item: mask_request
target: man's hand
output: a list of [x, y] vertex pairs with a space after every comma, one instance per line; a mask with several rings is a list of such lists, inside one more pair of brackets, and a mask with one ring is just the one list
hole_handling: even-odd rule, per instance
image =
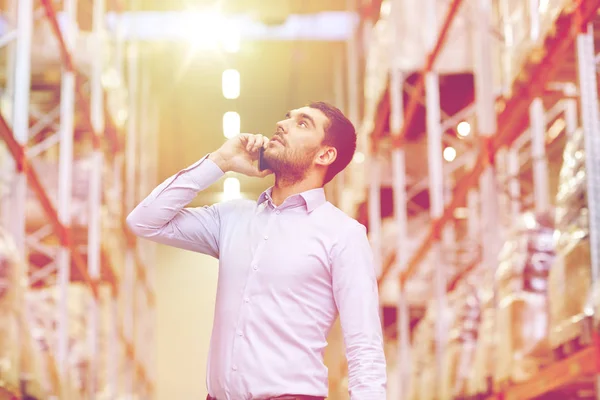
[[266, 146], [270, 139], [262, 135], [242, 134], [226, 141], [217, 151], [210, 154], [209, 158], [224, 172], [232, 171], [253, 177], [264, 177], [272, 173], [270, 170], [259, 171], [257, 163], [259, 156], [259, 149]]

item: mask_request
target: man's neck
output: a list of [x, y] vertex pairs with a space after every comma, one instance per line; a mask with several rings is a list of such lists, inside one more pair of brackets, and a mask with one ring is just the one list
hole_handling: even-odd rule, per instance
[[273, 187], [271, 195], [273, 201], [276, 206], [281, 205], [288, 197], [302, 193], [306, 191], [323, 187], [313, 179], [304, 179], [300, 181], [293, 183], [286, 183], [285, 180], [277, 179]]

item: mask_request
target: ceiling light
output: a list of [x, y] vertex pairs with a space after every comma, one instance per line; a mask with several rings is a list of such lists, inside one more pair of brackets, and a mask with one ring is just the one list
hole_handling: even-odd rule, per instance
[[451, 162], [455, 160], [457, 153], [456, 155], [456, 150], [452, 147], [446, 147], [443, 152], [443, 156], [446, 161]]
[[465, 137], [469, 135], [471, 131], [471, 127], [469, 123], [464, 121], [463, 121], [459, 123], [457, 127], [457, 132], [459, 136]]
[[456, 207], [453, 213], [454, 218], [457, 219], [467, 219], [468, 217], [468, 209], [465, 207]]
[[365, 160], [365, 155], [361, 152], [356, 152], [353, 157], [353, 162], [359, 164], [363, 163]]
[[223, 72], [222, 77], [222, 88], [223, 96], [227, 99], [235, 99], [239, 97], [240, 93], [240, 74], [237, 70], [233, 69], [228, 69]]
[[230, 111], [225, 113], [223, 117], [223, 132], [224, 136], [228, 139], [232, 138], [240, 134], [241, 125], [240, 116], [237, 112]]

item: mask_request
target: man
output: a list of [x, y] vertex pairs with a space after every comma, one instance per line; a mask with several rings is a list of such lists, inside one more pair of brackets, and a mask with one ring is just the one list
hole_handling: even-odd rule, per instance
[[[323, 186], [350, 163], [356, 148], [356, 130], [338, 109], [320, 101], [292, 111], [277, 126], [276, 133], [270, 141], [262, 135], [243, 134], [227, 141], [216, 151], [166, 180], [128, 215], [128, 224], [136, 235], [161, 243], [210, 255], [219, 259], [218, 288], [207, 372], [208, 399], [223, 400], [286, 399], [324, 399], [328, 393], [328, 373], [322, 359], [329, 331], [339, 312], [346, 349], [351, 400], [385, 400], [386, 371], [379, 314], [377, 285], [371, 252], [364, 227], [326, 201]], [[275, 173], [275, 185], [260, 195], [258, 201], [235, 200], [198, 208], [185, 208], [199, 192], [215, 182], [229, 171], [260, 177]], [[256, 164], [261, 146], [270, 170], [260, 172]]]

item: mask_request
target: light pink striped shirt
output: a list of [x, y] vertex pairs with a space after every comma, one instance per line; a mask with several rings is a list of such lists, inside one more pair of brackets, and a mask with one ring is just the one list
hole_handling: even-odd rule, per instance
[[278, 207], [274, 206], [268, 189], [257, 201], [235, 200], [197, 208], [185, 208], [197, 195], [224, 175], [216, 164], [205, 157], [200, 161], [172, 176], [160, 185], [132, 211], [126, 221], [136, 235], [161, 243], [209, 255], [220, 259], [215, 314], [207, 370], [207, 385], [210, 394], [219, 399], [238, 400], [257, 399], [286, 394], [328, 396], [328, 371], [322, 360], [328, 334], [339, 311], [349, 367], [349, 391], [353, 400], [383, 400], [386, 396], [386, 367], [378, 305], [378, 293], [371, 249], [363, 226], [326, 201], [323, 189], [315, 189], [290, 197]]

